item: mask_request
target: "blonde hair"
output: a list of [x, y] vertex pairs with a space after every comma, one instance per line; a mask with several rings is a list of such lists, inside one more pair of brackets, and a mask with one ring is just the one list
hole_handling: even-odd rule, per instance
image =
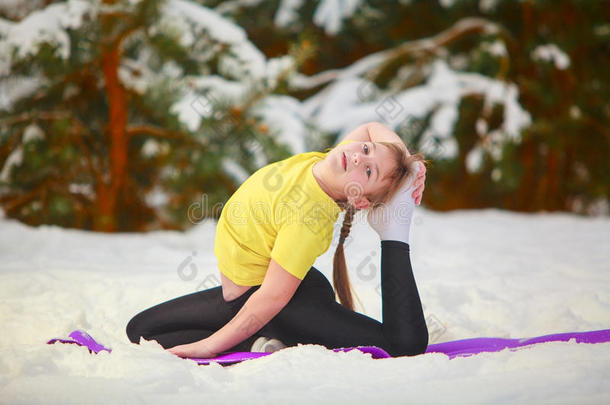
[[[357, 209], [346, 201], [336, 201], [345, 210], [345, 214], [340, 233], [339, 242], [334, 255], [333, 264], [333, 286], [341, 304], [350, 310], [354, 310], [352, 291], [351, 285], [348, 274], [344, 251], [344, 243], [350, 232], [353, 219]], [[387, 142], [375, 142], [387, 147], [392, 151], [395, 162], [395, 168], [381, 180], [390, 179], [390, 185], [382, 195], [374, 196], [366, 196], [372, 203], [370, 208], [373, 209], [390, 200], [406, 180], [413, 176], [413, 163], [420, 161], [424, 161], [422, 154], [407, 155], [404, 149], [395, 143]]]

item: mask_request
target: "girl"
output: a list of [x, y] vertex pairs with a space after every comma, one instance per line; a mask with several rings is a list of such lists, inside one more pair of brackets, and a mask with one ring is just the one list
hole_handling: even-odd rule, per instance
[[[127, 335], [132, 342], [139, 343], [141, 337], [159, 342], [164, 348], [181, 357], [212, 358], [225, 351], [271, 350], [283, 347], [311, 343], [333, 348], [366, 345], [379, 346], [395, 356], [422, 354], [427, 347], [428, 335], [420, 300], [411, 267], [408, 240], [413, 206], [420, 203], [425, 181], [425, 169], [420, 156], [411, 156], [399, 136], [381, 123], [368, 123], [358, 127], [328, 153], [314, 152], [300, 154], [264, 167], [252, 174], [229, 199], [223, 209], [217, 225], [214, 249], [221, 274], [221, 286], [170, 300], [139, 313], [127, 324]], [[383, 324], [354, 310], [343, 250], [355, 211], [370, 208], [368, 221], [381, 237], [381, 279]], [[324, 275], [311, 265], [330, 247], [334, 224], [341, 210], [346, 210], [339, 241], [334, 257], [333, 281], [340, 304], [335, 301], [335, 292]]]

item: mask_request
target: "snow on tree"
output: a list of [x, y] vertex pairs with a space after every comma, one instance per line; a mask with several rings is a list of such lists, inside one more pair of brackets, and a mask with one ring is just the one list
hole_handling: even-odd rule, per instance
[[[281, 83], [297, 67], [291, 54], [269, 60], [250, 42], [244, 30], [212, 9], [185, 0], [97, 1], [68, 0], [32, 10], [26, 15], [13, 14], [14, 20], [0, 18], [0, 52], [4, 55], [0, 67], [1, 108], [2, 112], [0, 154], [2, 186], [0, 200], [7, 214], [33, 224], [48, 222], [107, 231], [146, 229], [150, 227], [181, 227], [190, 220], [187, 213], [189, 204], [205, 197], [209, 206], [222, 201], [240, 184], [239, 172], [251, 172], [267, 162], [288, 155], [288, 150], [252, 111], [254, 106]], [[29, 136], [35, 127], [36, 137]]]
[[[437, 183], [428, 189], [427, 204], [438, 209], [496, 206], [520, 210], [569, 210], [579, 212], [608, 213], [610, 177], [601, 175], [610, 169], [606, 155], [610, 152], [608, 138], [608, 66], [610, 62], [608, 49], [610, 9], [608, 2], [567, 0], [559, 5], [541, 0], [518, 2], [507, 0], [386, 1], [372, 0], [353, 2], [329, 1], [307, 2], [285, 0], [249, 6], [245, 1], [231, 9], [238, 22], [248, 30], [265, 51], [277, 49], [283, 41], [306, 35], [318, 46], [318, 51], [307, 64], [307, 75], [292, 78], [290, 90], [298, 96], [285, 107], [294, 116], [302, 117], [309, 131], [340, 137], [364, 117], [382, 121], [394, 128], [413, 149], [420, 149], [433, 159]], [[332, 3], [332, 18], [318, 19], [319, 10]], [[259, 21], [274, 22], [276, 30], [259, 28]], [[270, 32], [281, 37], [271, 40]]]
[[495, 206], [521, 210], [566, 209], [584, 212], [592, 205], [608, 206], [607, 154], [608, 102], [608, 21], [610, 9], [595, 1], [582, 6], [574, 0], [563, 1], [560, 8], [544, 1], [452, 0], [433, 2], [362, 0], [280, 0], [265, 2], [258, 0], [182, 0], [62, 1], [12, 0], [0, 7], [0, 26], [0, 202], [9, 215], [31, 223], [51, 223], [106, 230], [182, 226], [192, 202], [205, 196], [208, 205], [225, 201], [239, 183], [263, 164], [294, 153], [327, 148], [363, 121], [382, 121], [394, 129], [412, 149], [422, 151], [433, 161], [436, 183], [427, 189], [427, 204], [438, 209]]

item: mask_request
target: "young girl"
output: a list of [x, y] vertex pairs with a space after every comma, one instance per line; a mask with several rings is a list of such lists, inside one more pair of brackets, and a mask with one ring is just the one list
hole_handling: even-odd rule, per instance
[[[420, 157], [410, 155], [402, 140], [389, 128], [379, 123], [368, 123], [357, 128], [328, 153], [314, 152], [299, 154], [259, 169], [244, 182], [224, 206], [217, 225], [214, 249], [221, 274], [221, 286], [180, 297], [155, 306], [136, 315], [127, 326], [127, 334], [132, 343], [139, 343], [140, 339], [155, 340], [171, 352], [182, 357], [213, 357], [225, 351], [271, 351], [280, 347], [311, 343], [333, 348], [367, 345], [379, 346], [393, 355], [413, 355], [426, 352], [428, 334], [418, 293], [411, 267], [408, 240], [413, 207], [420, 202], [424, 187], [425, 169]], [[354, 310], [343, 249], [355, 211], [368, 208], [368, 221], [381, 237], [381, 279], [383, 324]], [[334, 260], [333, 281], [340, 304], [336, 302], [335, 292], [323, 274], [311, 265], [330, 247], [334, 224], [341, 209], [346, 211]]]

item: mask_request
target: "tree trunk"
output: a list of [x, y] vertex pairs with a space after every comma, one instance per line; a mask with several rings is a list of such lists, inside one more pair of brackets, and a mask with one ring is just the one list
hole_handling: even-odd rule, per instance
[[109, 111], [108, 131], [109, 137], [109, 179], [104, 179], [97, 184], [97, 213], [94, 223], [94, 230], [112, 232], [117, 229], [117, 202], [119, 194], [125, 187], [127, 173], [128, 137], [126, 133], [127, 119], [127, 106], [126, 93], [119, 80], [118, 73], [120, 59], [119, 44], [106, 51], [102, 57], [102, 67], [105, 80]]

